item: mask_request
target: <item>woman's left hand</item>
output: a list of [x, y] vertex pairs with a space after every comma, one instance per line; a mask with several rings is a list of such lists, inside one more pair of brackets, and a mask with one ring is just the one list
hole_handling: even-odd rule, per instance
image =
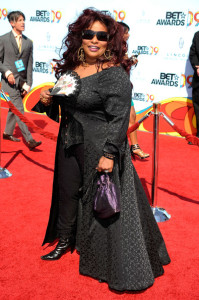
[[112, 172], [114, 164], [114, 161], [110, 159], [103, 156], [102, 156], [99, 161], [98, 165], [96, 169], [99, 171], [97, 172], [103, 172], [107, 171], [108, 172]]

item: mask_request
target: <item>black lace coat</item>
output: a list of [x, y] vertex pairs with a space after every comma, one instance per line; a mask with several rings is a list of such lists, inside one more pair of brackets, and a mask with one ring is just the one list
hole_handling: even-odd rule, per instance
[[[78, 97], [66, 100], [65, 104], [61, 103], [62, 113], [62, 119], [58, 138], [57, 147], [63, 147], [67, 148], [76, 143], [84, 143], [84, 172], [83, 199], [80, 203], [80, 211], [78, 219], [78, 228], [77, 237], [80, 254], [80, 273], [89, 276], [106, 281], [110, 288], [121, 291], [128, 290], [142, 290], [152, 285], [155, 277], [162, 275], [164, 271], [162, 265], [168, 264], [170, 260], [163, 239], [153, 215], [141, 183], [132, 163], [126, 135], [128, 127], [131, 103], [131, 97], [132, 87], [128, 76], [122, 67], [113, 67], [81, 79], [81, 88]], [[108, 219], [101, 220], [96, 218], [93, 212], [93, 198], [94, 190], [89, 183], [103, 151], [116, 154], [117, 158], [114, 165], [113, 177], [121, 192], [121, 212]], [[55, 158], [55, 170], [51, 211], [44, 243], [54, 241], [56, 237], [56, 223], [59, 210], [58, 203], [57, 164]], [[58, 107], [55, 100], [48, 110], [48, 115], [56, 121], [58, 115]]]

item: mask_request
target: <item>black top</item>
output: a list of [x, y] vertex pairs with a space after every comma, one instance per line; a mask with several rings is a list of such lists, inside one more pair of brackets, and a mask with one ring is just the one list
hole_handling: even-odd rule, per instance
[[[111, 68], [102, 70], [102, 71], [81, 79], [81, 84], [80, 91], [77, 97], [72, 96], [68, 97], [58, 96], [54, 96], [52, 106], [47, 114], [53, 119], [58, 121], [57, 117], [59, 112], [58, 106], [60, 105], [61, 109], [61, 117], [60, 134], [63, 145], [66, 149], [75, 144], [84, 143], [85, 135], [91, 135], [98, 133], [99, 137], [102, 133], [104, 137], [107, 132], [107, 138], [104, 144], [103, 151], [116, 154], [120, 151], [121, 147], [126, 135], [126, 130], [124, 135], [120, 135], [121, 129], [124, 125], [128, 129], [129, 115], [129, 111], [131, 104], [131, 84], [128, 76], [122, 67], [111, 67]], [[101, 125], [103, 123], [104, 132], [96, 132], [97, 128], [97, 124]]]

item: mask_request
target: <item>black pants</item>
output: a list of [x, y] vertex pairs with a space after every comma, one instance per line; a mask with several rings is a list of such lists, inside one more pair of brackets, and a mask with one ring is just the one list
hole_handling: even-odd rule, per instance
[[196, 136], [199, 137], [199, 88], [195, 89], [196, 88], [193, 88], [192, 93], [192, 98], [194, 109], [194, 110], [196, 117], [196, 125], [197, 131]]
[[80, 195], [80, 189], [82, 185], [83, 181], [84, 152], [84, 148], [83, 144], [79, 144], [73, 146], [66, 151], [61, 146], [59, 150], [58, 161], [58, 174], [59, 196], [59, 213], [57, 225], [57, 232], [59, 237], [70, 238], [75, 235], [77, 218], [79, 201]]

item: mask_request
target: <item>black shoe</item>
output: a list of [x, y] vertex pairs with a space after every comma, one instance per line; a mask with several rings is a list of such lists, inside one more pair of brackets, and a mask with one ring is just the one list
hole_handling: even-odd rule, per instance
[[3, 134], [3, 139], [8, 140], [15, 142], [20, 142], [21, 140], [17, 138], [16, 138], [11, 135], [4, 133]]
[[61, 237], [55, 249], [48, 254], [41, 256], [41, 259], [44, 260], [57, 260], [61, 258], [63, 254], [65, 254], [67, 250], [68, 249], [70, 248], [71, 249], [71, 253], [73, 253], [75, 246], [74, 240], [73, 242], [69, 239], [63, 239]]
[[32, 150], [37, 147], [43, 142], [40, 141], [38, 142], [33, 139], [29, 141], [28, 144], [29, 149]]

